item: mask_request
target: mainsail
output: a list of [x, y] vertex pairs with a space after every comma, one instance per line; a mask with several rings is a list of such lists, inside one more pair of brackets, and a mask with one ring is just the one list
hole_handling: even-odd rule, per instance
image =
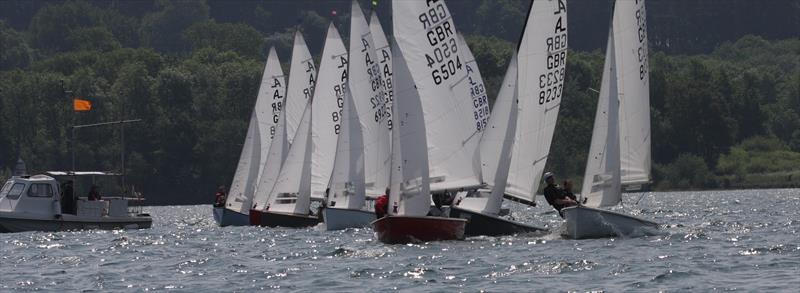
[[490, 111], [487, 93], [485, 85], [478, 67], [477, 61], [473, 55], [466, 41], [461, 33], [457, 33], [457, 43], [465, 59], [464, 64], [466, 69], [469, 87], [469, 92], [473, 108], [473, 116], [475, 119], [475, 127], [477, 131], [483, 131], [486, 127], [488, 123], [490, 115]]
[[316, 69], [314, 62], [307, 45], [299, 30], [295, 32], [288, 84], [288, 88], [286, 94], [287, 97], [284, 102], [286, 117], [287, 139], [290, 144], [295, 136], [295, 134], [300, 120], [308, 100], [312, 97], [316, 80]]
[[564, 77], [567, 49], [567, 19], [566, 0], [556, 0], [550, 1], [536, 0], [532, 2], [527, 21], [518, 50], [518, 87], [519, 109], [515, 142], [512, 152], [512, 159], [506, 191], [506, 195], [523, 202], [532, 202], [541, 182], [541, 178], [549, 152], [564, 88]]
[[394, 1], [392, 5], [393, 9], [393, 22], [395, 39], [408, 67], [419, 94], [425, 123], [431, 191], [476, 187], [481, 185], [478, 146], [480, 135], [473, 113], [473, 106], [469, 91], [470, 87], [462, 51], [457, 42], [456, 29], [450, 13], [444, 1]]
[[[383, 80], [381, 68], [370, 29], [365, 17], [357, 1], [352, 1], [352, 7], [350, 36], [349, 91], [352, 95], [355, 109], [350, 110], [355, 112], [360, 121], [360, 128], [363, 132], [363, 146], [366, 192], [367, 196], [376, 197], [382, 194], [389, 183], [390, 155], [390, 131], [386, 124], [386, 119], [390, 116], [387, 111], [387, 98], [384, 92]], [[364, 193], [355, 195], [364, 198]]]
[[311, 164], [311, 198], [322, 199], [328, 186], [333, 169], [336, 150], [337, 136], [340, 131], [341, 112], [348, 82], [348, 53], [335, 26], [331, 22], [329, 26], [320, 64], [319, 76], [311, 103], [313, 108], [311, 120], [313, 150]]
[[389, 213], [393, 215], [424, 216], [429, 212], [430, 198], [428, 160], [425, 124], [418, 89], [415, 85], [410, 71], [401, 51], [396, 45], [392, 47], [393, 57], [395, 96], [393, 107], [394, 125], [392, 131], [392, 163], [390, 201]]
[[392, 70], [392, 53], [387, 39], [376, 13], [373, 11], [369, 24], [374, 43], [375, 49], [377, 54], [381, 72], [383, 89], [387, 102], [386, 101], [387, 112], [390, 116], [386, 118], [387, 125], [390, 130], [392, 129], [392, 102], [394, 97], [393, 93]]
[[649, 182], [651, 178], [651, 148], [650, 125], [649, 82], [648, 47], [645, 0], [636, 1], [619, 1], [615, 4], [613, 22], [613, 30], [620, 108], [620, 124], [621, 168], [622, 184], [640, 184]]
[[364, 204], [365, 198], [364, 143], [362, 135], [361, 125], [358, 117], [355, 112], [355, 105], [349, 90], [345, 95], [340, 126], [340, 131], [336, 148], [336, 154], [334, 162], [334, 166], [329, 185], [328, 206], [332, 207], [350, 209], [360, 209]]
[[261, 176], [261, 172], [267, 160], [267, 153], [273, 139], [272, 132], [277, 121], [273, 118], [280, 112], [285, 94], [284, 77], [277, 54], [271, 47], [263, 72], [254, 109], [251, 116], [245, 140], [226, 204], [226, 208], [244, 214], [248, 213]]
[[593, 132], [582, 189], [582, 198], [586, 199], [585, 205], [590, 207], [613, 206], [621, 201], [620, 177], [619, 110], [619, 104], [617, 88], [616, 67], [613, 37], [614, 33], [611, 29], [607, 46], [606, 56]]

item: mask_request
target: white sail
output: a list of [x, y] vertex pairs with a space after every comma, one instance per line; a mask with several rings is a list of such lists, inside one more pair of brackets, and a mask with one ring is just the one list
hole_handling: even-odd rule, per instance
[[328, 29], [319, 69], [319, 77], [316, 84], [312, 101], [312, 115], [311, 122], [313, 150], [311, 164], [311, 198], [323, 199], [333, 170], [333, 162], [335, 158], [337, 136], [340, 130], [341, 111], [348, 82], [348, 53], [335, 26], [331, 23]]
[[518, 50], [518, 88], [519, 110], [516, 133], [506, 194], [524, 202], [532, 202], [542, 181], [541, 177], [548, 157], [563, 92], [565, 64], [567, 52], [567, 21], [566, 0], [543, 1], [539, 0], [532, 3], [528, 18]]
[[392, 126], [392, 103], [394, 95], [393, 94], [392, 71], [392, 52], [385, 34], [376, 13], [373, 11], [369, 24], [374, 43], [375, 49], [378, 57], [382, 78], [382, 82], [384, 93], [387, 99], [386, 105], [388, 114], [390, 115], [386, 120], [388, 128], [391, 130]]
[[278, 123], [275, 128], [273, 140], [268, 149], [267, 159], [262, 169], [261, 176], [258, 181], [252, 207], [254, 209], [264, 209], [269, 201], [269, 197], [278, 179], [281, 169], [289, 151], [289, 145], [287, 136], [285, 112], [278, 112]]
[[456, 39], [456, 29], [450, 13], [443, 1], [393, 1], [393, 22], [395, 39], [409, 68], [420, 95], [425, 124], [428, 147], [428, 157], [431, 186], [431, 191], [476, 187], [481, 185], [478, 146], [480, 134], [476, 128], [476, 120], [473, 116], [473, 107], [469, 92], [469, 82], [464, 64], [465, 60]]
[[[387, 111], [387, 98], [384, 92], [382, 73], [371, 32], [365, 17], [358, 3], [354, 0], [352, 4], [350, 38], [349, 91], [352, 95], [356, 113], [359, 118], [363, 135], [363, 144], [366, 191], [367, 195], [373, 198], [382, 195], [389, 182], [390, 156], [390, 133], [385, 121], [390, 116]], [[363, 193], [356, 196], [364, 196]]]
[[260, 154], [260, 137], [256, 115], [256, 110], [251, 115], [250, 121], [238, 164], [228, 194], [226, 201], [226, 208], [233, 211], [243, 214], [249, 214], [252, 199], [259, 170]]
[[251, 116], [245, 140], [237, 167], [226, 202], [226, 207], [231, 210], [248, 215], [263, 168], [266, 163], [268, 150], [273, 138], [272, 133], [274, 129], [276, 120], [274, 116], [281, 111], [283, 101], [285, 94], [285, 83], [279, 59], [273, 47], [271, 48], [263, 71], [254, 109]]
[[461, 33], [457, 33], [457, 43], [465, 59], [464, 64], [466, 69], [469, 86], [469, 92], [473, 108], [472, 110], [475, 121], [477, 131], [483, 131], [486, 127], [489, 121], [490, 113], [489, 103], [486, 88], [480, 72], [478, 66], [477, 62], [463, 36]]
[[489, 185], [491, 192], [488, 197], [465, 197], [459, 206], [469, 209], [490, 214], [499, 214], [508, 177], [509, 169], [512, 159], [511, 152], [514, 141], [518, 113], [517, 94], [517, 59], [515, 54], [510, 61], [493, 108], [493, 112], [481, 139], [480, 145], [483, 180]]
[[337, 145], [333, 171], [330, 181], [328, 199], [328, 206], [332, 207], [350, 209], [359, 209], [363, 207], [365, 200], [365, 188], [364, 145], [360, 121], [355, 112], [355, 105], [349, 90], [345, 96]]
[[622, 184], [640, 184], [649, 182], [651, 178], [651, 148], [650, 125], [649, 82], [648, 47], [645, 4], [644, 0], [636, 1], [617, 1], [614, 8], [613, 25], [614, 44], [616, 56], [617, 72], [617, 79], [620, 104], [620, 121], [621, 168]]
[[582, 198], [586, 199], [585, 205], [591, 207], [599, 207], [617, 205], [621, 200], [620, 177], [619, 105], [617, 86], [615, 53], [614, 52], [613, 30], [610, 30], [603, 75], [589, 154], [582, 189]]
[[304, 110], [308, 101], [312, 97], [316, 79], [316, 69], [314, 62], [307, 45], [302, 35], [299, 30], [295, 32], [288, 84], [285, 102], [285, 110], [287, 113], [286, 119], [287, 137], [290, 144], [294, 137]]
[[301, 118], [295, 137], [284, 162], [277, 180], [273, 189], [269, 197], [268, 211], [280, 212], [298, 214], [308, 214], [310, 205], [311, 160], [312, 149], [311, 134], [311, 121], [312, 111], [310, 103], [307, 103]]
[[393, 105], [394, 123], [392, 131], [392, 163], [390, 199], [389, 213], [393, 215], [418, 216], [424, 216], [428, 213], [430, 206], [430, 198], [428, 160], [425, 124], [418, 89], [415, 85], [409, 68], [399, 48], [395, 44], [392, 48], [393, 58], [395, 97]]
[[268, 156], [269, 149], [274, 138], [279, 115], [283, 108], [285, 94], [286, 92], [285, 79], [280, 62], [274, 47], [270, 47], [267, 60], [260, 85], [255, 109], [259, 127], [260, 145], [260, 153], [259, 172], [255, 183], [257, 187], [261, 179]]

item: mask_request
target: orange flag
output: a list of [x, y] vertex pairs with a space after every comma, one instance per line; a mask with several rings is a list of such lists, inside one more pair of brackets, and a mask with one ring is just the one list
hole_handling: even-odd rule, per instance
[[90, 111], [92, 107], [92, 105], [90, 101], [76, 98], [73, 102], [73, 107], [76, 112]]

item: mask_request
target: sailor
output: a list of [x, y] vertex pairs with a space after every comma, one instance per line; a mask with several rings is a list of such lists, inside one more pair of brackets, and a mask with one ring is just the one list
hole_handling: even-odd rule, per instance
[[61, 199], [62, 213], [75, 214], [75, 202], [73, 182], [72, 180], [68, 180], [63, 184], [62, 189], [62, 197]]
[[564, 195], [570, 199], [576, 202], [577, 202], [577, 199], [573, 191], [573, 184], [571, 180], [568, 179], [563, 182], [563, 187]]
[[562, 189], [555, 184], [556, 180], [555, 176], [552, 172], [548, 172], [544, 174], [544, 178], [547, 185], [543, 191], [545, 197], [547, 201], [551, 206], [558, 211], [560, 216], [563, 218], [563, 214], [561, 212], [562, 209], [566, 207], [572, 206], [577, 204], [577, 202], [571, 198], [567, 196], [563, 189]]
[[226, 200], [225, 186], [223, 185], [224, 186], [219, 186], [217, 191], [215, 195], [215, 198], [214, 207], [224, 207]]
[[98, 186], [96, 185], [92, 185], [90, 190], [87, 196], [89, 201], [98, 201], [102, 199], [98, 190]]
[[377, 220], [378, 219], [382, 218], [387, 215], [387, 211], [389, 203], [389, 200], [390, 188], [387, 187], [384, 194], [378, 197], [375, 202], [374, 207], [374, 208]]

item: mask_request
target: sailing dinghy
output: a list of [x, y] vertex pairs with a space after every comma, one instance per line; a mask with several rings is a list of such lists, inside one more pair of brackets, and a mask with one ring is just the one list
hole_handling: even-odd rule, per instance
[[310, 211], [310, 205], [312, 198], [322, 199], [329, 184], [333, 168], [337, 142], [337, 137], [340, 132], [343, 102], [347, 91], [348, 71], [348, 60], [347, 51], [335, 26], [331, 23], [328, 29], [320, 66], [319, 77], [315, 86], [312, 99], [308, 101], [286, 158], [276, 182], [270, 193], [269, 201], [265, 209], [250, 214], [250, 222], [257, 225], [272, 227], [301, 227], [314, 226], [320, 222], [321, 218]]
[[[621, 104], [646, 105], [650, 102], [640, 100], [649, 99], [648, 68], [646, 56], [647, 51], [645, 12], [644, 0], [639, 1], [619, 1], [615, 4], [613, 20], [610, 27], [603, 76], [588, 160], [580, 198], [581, 206], [564, 208], [562, 211], [566, 220], [562, 236], [575, 239], [612, 237], [617, 236], [624, 237], [648, 235], [658, 232], [659, 223], [617, 212], [600, 209], [617, 205], [621, 202], [622, 158], [638, 158], [649, 162], [649, 158], [628, 154], [622, 155], [621, 150], [631, 149], [620, 146], [628, 142], [626, 137], [620, 134], [620, 129], [640, 127], [636, 125], [621, 126], [632, 121], [628, 119], [621, 119], [625, 112]], [[647, 152], [649, 155], [649, 134], [644, 136], [647, 140]], [[640, 173], [649, 171], [640, 170]]]
[[488, 186], [469, 193], [466, 197], [459, 197], [450, 211], [451, 217], [462, 217], [470, 220], [466, 230], [467, 235], [488, 235], [492, 236], [531, 232], [547, 231], [547, 229], [508, 220], [498, 217], [503, 197], [528, 205], [535, 205], [535, 192], [538, 188], [539, 181], [534, 179], [540, 177], [546, 162], [556, 123], [563, 87], [567, 45], [567, 21], [566, 0], [552, 1], [532, 1], [526, 24], [519, 44], [517, 56], [512, 58], [495, 105], [495, 109], [481, 140], [481, 157], [484, 179]]
[[370, 27], [357, 1], [352, 1], [351, 26], [350, 32], [349, 85], [342, 111], [342, 121], [339, 134], [336, 155], [326, 207], [322, 212], [328, 230], [336, 230], [355, 227], [368, 227], [375, 218], [375, 213], [366, 206], [366, 197], [376, 198], [388, 187], [390, 163], [390, 136], [389, 129], [386, 125], [387, 113], [387, 98], [384, 92], [383, 79]]
[[474, 106], [470, 97], [468, 77], [464, 64], [465, 58], [459, 49], [454, 22], [444, 1], [394, 1], [392, 5], [394, 33], [397, 45], [392, 48], [394, 94], [392, 122], [392, 168], [389, 215], [373, 222], [373, 227], [380, 241], [388, 243], [463, 239], [466, 219], [427, 216], [430, 210], [431, 192], [444, 192], [481, 186], [478, 147], [480, 136], [473, 113]]
[[215, 221], [221, 226], [243, 226], [249, 224], [248, 216], [262, 172], [266, 163], [267, 156], [273, 137], [272, 133], [276, 125], [274, 117], [277, 113], [274, 105], [282, 105], [285, 92], [285, 80], [276, 51], [274, 47], [270, 49], [259, 89], [255, 107], [250, 120], [247, 133], [233, 181], [224, 207], [214, 207], [213, 213]]
[[[316, 72], [315, 65], [302, 34], [298, 31], [295, 32], [288, 87], [284, 101], [274, 101], [273, 114], [273, 121], [277, 121], [272, 132], [273, 140], [268, 149], [267, 158], [263, 167], [251, 208], [250, 214], [262, 212], [269, 203], [271, 193], [276, 184], [282, 168], [288, 154], [291, 143], [294, 138], [300, 120], [313, 92]], [[260, 225], [258, 221], [251, 221], [260, 217], [251, 217], [250, 225]]]

